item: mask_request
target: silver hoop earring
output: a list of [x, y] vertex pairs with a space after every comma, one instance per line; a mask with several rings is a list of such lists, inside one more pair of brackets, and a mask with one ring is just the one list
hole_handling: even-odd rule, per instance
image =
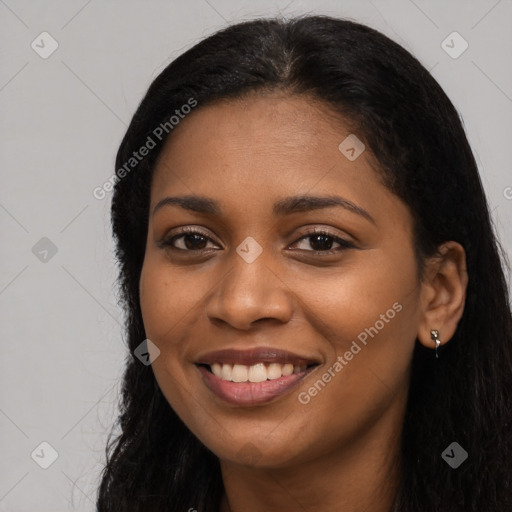
[[432, 329], [431, 332], [431, 338], [435, 343], [435, 355], [437, 359], [438, 357], [438, 348], [440, 345], [439, 335], [439, 331], [435, 329]]

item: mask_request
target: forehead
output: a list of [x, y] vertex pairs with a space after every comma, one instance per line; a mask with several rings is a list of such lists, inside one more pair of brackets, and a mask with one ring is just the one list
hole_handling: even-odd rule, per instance
[[159, 157], [153, 178], [151, 208], [166, 195], [187, 194], [198, 194], [214, 198], [235, 214], [249, 207], [270, 209], [279, 198], [308, 193], [322, 194], [339, 194], [365, 209], [375, 211], [377, 217], [379, 208], [403, 207], [400, 201], [383, 184], [372, 154], [367, 148], [355, 159], [350, 159], [338, 148], [343, 142], [357, 136], [353, 123], [345, 120], [328, 105], [308, 97], [272, 93], [254, 95], [241, 99], [223, 101], [203, 107], [199, 104], [193, 112], [183, 119], [168, 139]]
[[[374, 161], [367, 150], [356, 161], [350, 162], [342, 157], [338, 146], [352, 131], [352, 127], [327, 105], [310, 97], [277, 93], [251, 95], [242, 99], [226, 100], [202, 107], [198, 106], [170, 135], [159, 157], [155, 171], [154, 180], [163, 183], [179, 180], [172, 170], [180, 170], [181, 179], [192, 178], [198, 179], [223, 178], [224, 184], [230, 176], [245, 177], [255, 179], [259, 176], [264, 180], [276, 184], [282, 179], [307, 180], [308, 176], [323, 172], [327, 174], [332, 167], [341, 164], [359, 173], [359, 178], [363, 179], [367, 174], [361, 171]], [[229, 169], [229, 176], [223, 171]]]
[[[224, 99], [205, 106], [198, 105], [180, 124], [169, 139], [167, 147], [180, 144], [192, 128], [195, 134], [213, 138], [220, 134], [208, 132], [212, 126], [216, 126], [223, 134], [230, 136], [224, 142], [236, 141], [242, 137], [263, 131], [276, 141], [291, 143], [292, 138], [296, 143], [308, 141], [313, 141], [315, 135], [333, 130], [338, 130], [344, 125], [353, 124], [339, 114], [329, 105], [315, 98], [305, 95], [290, 94], [282, 92], [252, 92], [241, 98], [229, 99]], [[194, 119], [202, 124], [193, 123]]]

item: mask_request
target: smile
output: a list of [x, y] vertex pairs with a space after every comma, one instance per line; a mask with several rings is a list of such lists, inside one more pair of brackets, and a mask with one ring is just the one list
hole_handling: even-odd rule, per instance
[[284, 351], [264, 348], [243, 351], [235, 350], [227, 350], [210, 353], [200, 359], [196, 364], [207, 388], [224, 401], [230, 404], [240, 406], [252, 406], [264, 404], [280, 397], [292, 389], [320, 364], [317, 360], [303, 357]]

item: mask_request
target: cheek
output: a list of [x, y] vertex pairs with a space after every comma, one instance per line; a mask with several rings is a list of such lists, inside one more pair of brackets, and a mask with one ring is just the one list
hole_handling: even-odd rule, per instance
[[167, 343], [173, 339], [172, 332], [179, 328], [180, 324], [187, 320], [188, 316], [193, 315], [195, 308], [199, 307], [202, 298], [207, 290], [204, 279], [190, 279], [190, 274], [186, 275], [182, 270], [167, 263], [162, 263], [155, 257], [151, 256], [145, 260], [140, 279], [140, 303], [143, 320], [147, 337], [153, 340]]
[[[300, 389], [307, 394], [302, 396], [304, 402], [310, 399], [316, 403], [313, 407], [327, 411], [334, 403], [340, 403], [349, 416], [361, 417], [363, 409], [373, 408], [377, 410], [389, 403], [396, 392], [407, 387], [409, 369], [417, 331], [419, 308], [420, 287], [416, 275], [416, 264], [412, 251], [388, 252], [381, 250], [358, 254], [357, 264], [349, 265], [330, 277], [316, 280], [315, 286], [303, 287], [302, 296], [308, 307], [309, 322], [322, 336], [322, 341], [331, 358], [316, 378], [317, 386]], [[328, 382], [324, 387], [318, 379]]]
[[[197, 315], [197, 309], [201, 303], [201, 298], [209, 288], [201, 286], [201, 280], [191, 282], [189, 276], [185, 277], [180, 269], [160, 260], [158, 255], [147, 254], [141, 274], [139, 289], [141, 310], [146, 336], [158, 346], [160, 353], [151, 366], [156, 380], [167, 401], [187, 425], [194, 426], [198, 419], [189, 404], [198, 402], [198, 397], [188, 387], [190, 368], [185, 368], [184, 362], [188, 360], [187, 353], [186, 336], [194, 331], [194, 319]], [[200, 406], [199, 413], [205, 408]]]
[[410, 345], [410, 338], [415, 336], [420, 290], [416, 275], [416, 265], [412, 251], [403, 251], [390, 252], [382, 249], [353, 253], [340, 268], [332, 268], [327, 272], [309, 273], [304, 279], [304, 273], [288, 274], [288, 283], [300, 299], [305, 308], [301, 311], [315, 330], [319, 332], [337, 354], [341, 354], [350, 349], [352, 341], [357, 340], [363, 342], [377, 338], [383, 341], [378, 346], [387, 346], [389, 340], [393, 351], [402, 341]]
[[[416, 287], [415, 266], [402, 259], [400, 266], [384, 258], [374, 258], [373, 264], [363, 268], [354, 268], [332, 280], [323, 280], [308, 296], [308, 303], [311, 307], [311, 323], [316, 321], [316, 331], [323, 329], [324, 338], [330, 337], [328, 345], [333, 357], [318, 371], [316, 376], [298, 390], [297, 397], [308, 419], [297, 434], [297, 445], [308, 446], [312, 438], [318, 439], [315, 450], [328, 453], [336, 443], [348, 442], [375, 423], [392, 407], [395, 411], [405, 406], [408, 384], [410, 365], [416, 332], [419, 294]], [[282, 434], [279, 427], [274, 435]]]

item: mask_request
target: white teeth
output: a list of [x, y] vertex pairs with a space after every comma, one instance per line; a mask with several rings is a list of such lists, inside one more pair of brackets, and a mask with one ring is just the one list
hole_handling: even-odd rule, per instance
[[224, 365], [219, 365], [222, 369], [221, 375], [216, 375], [219, 377], [223, 379], [224, 380], [231, 380], [232, 375], [233, 365], [229, 364], [222, 364]]
[[269, 366], [267, 371], [268, 375], [268, 379], [272, 380], [278, 378], [282, 376], [282, 364], [272, 363]]
[[258, 363], [260, 364], [253, 365], [249, 367], [248, 378], [249, 382], [261, 382], [267, 380], [267, 371], [263, 363]]
[[306, 369], [306, 365], [296, 366], [290, 363], [284, 364], [272, 363], [267, 366], [263, 363], [259, 363], [250, 366], [238, 364], [233, 365], [229, 364], [215, 363], [211, 365], [211, 370], [214, 375], [222, 380], [236, 382], [252, 382], [254, 383], [277, 379], [282, 377], [300, 373]]
[[283, 376], [288, 376], [292, 374], [294, 369], [294, 368], [293, 364], [285, 364], [283, 367], [282, 372]]
[[248, 367], [244, 365], [235, 364], [233, 367], [231, 379], [234, 382], [246, 382], [248, 378]]
[[218, 363], [215, 363], [211, 365], [212, 374], [213, 373], [216, 377], [221, 378], [222, 378], [223, 371], [222, 370], [223, 365], [222, 365]]

